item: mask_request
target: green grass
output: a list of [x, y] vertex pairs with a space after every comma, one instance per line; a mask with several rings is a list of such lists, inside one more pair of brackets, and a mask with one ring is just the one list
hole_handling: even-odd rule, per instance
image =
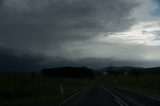
[[145, 92], [156, 93], [160, 94], [160, 75], [142, 75], [137, 77], [132, 75], [126, 75], [128, 76], [124, 75], [115, 76], [113, 75], [108, 75], [106, 76], [101, 76], [102, 81], [107, 85], [114, 86], [124, 87], [127, 88], [135, 90], [143, 91]]
[[[89, 85], [90, 81], [88, 83], [84, 83], [84, 79], [80, 79], [64, 78], [56, 78], [41, 76], [33, 76], [29, 74], [14, 75], [12, 74], [2, 74], [4, 75], [0, 75], [0, 102], [10, 102], [14, 101], [19, 102], [23, 101], [42, 100], [53, 99], [51, 100], [59, 101], [70, 95], [75, 92], [82, 89], [87, 86]], [[63, 85], [64, 89], [64, 95], [61, 95], [60, 86], [60, 81]]]

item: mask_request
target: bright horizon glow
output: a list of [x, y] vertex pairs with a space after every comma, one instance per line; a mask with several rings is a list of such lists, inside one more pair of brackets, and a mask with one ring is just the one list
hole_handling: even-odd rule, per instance
[[101, 36], [97, 37], [97, 39], [99, 42], [108, 43], [125, 44], [132, 44], [134, 45], [139, 44], [149, 46], [159, 46], [160, 44], [160, 40], [156, 40], [159, 35], [155, 34], [158, 32], [160, 32], [160, 22], [156, 21], [152, 21], [154, 22], [142, 22], [138, 24], [133, 26], [128, 30], [124, 32], [118, 32], [112, 33], [108, 35], [105, 36], [105, 34]]

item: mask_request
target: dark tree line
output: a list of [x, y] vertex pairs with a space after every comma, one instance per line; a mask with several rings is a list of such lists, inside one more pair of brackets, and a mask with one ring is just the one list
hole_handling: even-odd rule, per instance
[[95, 72], [91, 69], [84, 67], [60, 67], [58, 68], [54, 68], [44, 69], [40, 72], [44, 75], [54, 77], [65, 77], [80, 78], [94, 78], [95, 76]]

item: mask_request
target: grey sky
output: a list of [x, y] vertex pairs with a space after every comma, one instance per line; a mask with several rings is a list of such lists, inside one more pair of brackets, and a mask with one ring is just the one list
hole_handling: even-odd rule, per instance
[[1, 65], [5, 59], [6, 60], [5, 64], [12, 64], [8, 58], [10, 56], [14, 57], [13, 59], [18, 60], [13, 63], [17, 63], [13, 67], [19, 67], [18, 63], [24, 61], [24, 68], [29, 66], [34, 67], [34, 65], [37, 67], [49, 66], [74, 65], [87, 65], [93, 67], [99, 67], [109, 63], [117, 65], [152, 66], [157, 66], [160, 60], [159, 51], [159, 47], [160, 43], [159, 39], [160, 25], [159, 16], [157, 10], [159, 7], [159, 1], [157, 0], [114, 0], [0, 0], [0, 51], [3, 51], [0, 55], [1, 59], [3, 57], [0, 61]]

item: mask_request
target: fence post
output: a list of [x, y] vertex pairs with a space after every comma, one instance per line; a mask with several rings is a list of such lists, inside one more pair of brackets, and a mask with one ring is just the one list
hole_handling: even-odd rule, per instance
[[63, 84], [64, 83], [60, 82], [60, 90], [62, 97], [64, 94], [64, 89]]

